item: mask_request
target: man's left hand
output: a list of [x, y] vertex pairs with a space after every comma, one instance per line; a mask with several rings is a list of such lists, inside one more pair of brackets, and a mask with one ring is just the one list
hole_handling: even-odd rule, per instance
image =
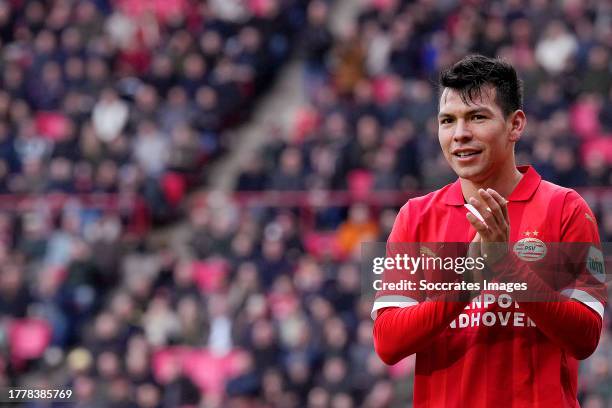
[[468, 220], [475, 229], [480, 237], [481, 245], [481, 254], [486, 260], [487, 264], [492, 265], [506, 256], [508, 250], [509, 232], [510, 234], [509, 220], [507, 206], [507, 200], [494, 190], [489, 188], [488, 190], [482, 189], [478, 190], [479, 198], [471, 197], [468, 202], [474, 206], [483, 217], [484, 223], [468, 211], [467, 216]]

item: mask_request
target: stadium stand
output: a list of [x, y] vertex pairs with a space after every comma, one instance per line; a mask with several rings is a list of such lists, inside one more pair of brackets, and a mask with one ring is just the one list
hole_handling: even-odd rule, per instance
[[[611, 10], [598, 1], [505, 0], [497, 2], [370, 0], [361, 2], [357, 22], [336, 32], [328, 21], [333, 2], [320, 0], [227, 0], [152, 2], [141, 0], [0, 0], [0, 194], [0, 386], [45, 386], [51, 379], [75, 392], [74, 407], [364, 407], [409, 406], [414, 358], [387, 368], [372, 349], [371, 301], [360, 295], [359, 241], [385, 241], [398, 208], [410, 197], [446, 184], [453, 176], [439, 152], [434, 121], [438, 93], [431, 83], [440, 68], [469, 52], [503, 56], [517, 66], [524, 81], [529, 130], [519, 145], [519, 161], [534, 164], [545, 179], [580, 190], [598, 216], [602, 241], [612, 241], [612, 155]], [[212, 162], [229, 154], [224, 130], [249, 119], [248, 113], [275, 78], [280, 66], [292, 56], [304, 60], [303, 85], [309, 101], [296, 115], [294, 129], [267, 143], [236, 179], [236, 192], [228, 196], [214, 192], [189, 193]], [[605, 407], [612, 403], [612, 325], [608, 314], [598, 351], [581, 365], [579, 397], [584, 407]], [[160, 226], [177, 219], [186, 222], [178, 247], [146, 238]]]

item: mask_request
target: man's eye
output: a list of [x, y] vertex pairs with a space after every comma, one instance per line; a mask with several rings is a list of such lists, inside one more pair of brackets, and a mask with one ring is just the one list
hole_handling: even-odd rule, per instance
[[475, 115], [474, 114], [473, 119], [478, 120], [486, 119], [487, 118], [483, 115]]
[[452, 122], [453, 121], [449, 118], [445, 118], [440, 120], [440, 124], [447, 124]]

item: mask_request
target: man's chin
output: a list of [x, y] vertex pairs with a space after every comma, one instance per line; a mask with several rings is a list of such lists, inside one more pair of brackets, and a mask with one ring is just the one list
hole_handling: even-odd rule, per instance
[[474, 182], [478, 181], [482, 177], [483, 173], [483, 169], [478, 166], [462, 166], [460, 167], [454, 167], [453, 169], [459, 178], [460, 178]]

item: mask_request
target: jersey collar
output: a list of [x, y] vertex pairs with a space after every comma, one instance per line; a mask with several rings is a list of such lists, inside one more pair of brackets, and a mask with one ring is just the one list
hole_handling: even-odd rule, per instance
[[[529, 200], [536, 190], [541, 180], [541, 176], [535, 171], [532, 166], [518, 166], [517, 169], [524, 175], [508, 198], [509, 201], [524, 201]], [[446, 205], [460, 206], [464, 205], [464, 199], [459, 178], [447, 190], [443, 200]]]

